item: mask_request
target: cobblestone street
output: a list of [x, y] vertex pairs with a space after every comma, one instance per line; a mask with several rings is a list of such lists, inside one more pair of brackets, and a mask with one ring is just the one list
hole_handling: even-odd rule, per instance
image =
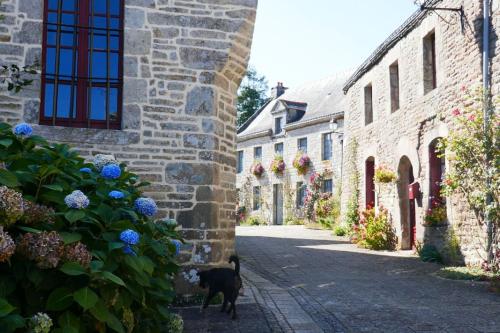
[[[250, 304], [240, 306], [241, 318], [231, 331], [238, 332], [446, 332], [500, 332], [500, 297], [487, 291], [487, 286], [483, 283], [445, 280], [432, 275], [440, 266], [421, 262], [409, 252], [379, 253], [360, 249], [339, 238], [335, 238], [327, 231], [309, 230], [299, 226], [279, 227], [238, 227], [237, 232], [237, 250], [243, 262], [242, 273], [246, 280], [247, 299], [252, 298]], [[259, 325], [245, 330], [244, 325]], [[224, 330], [211, 330], [211, 332], [221, 332]]]

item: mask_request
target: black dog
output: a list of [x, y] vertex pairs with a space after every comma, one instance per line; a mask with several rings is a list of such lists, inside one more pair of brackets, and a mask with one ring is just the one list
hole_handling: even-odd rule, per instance
[[224, 296], [223, 306], [222, 304], [221, 312], [225, 311], [228, 302], [231, 304], [227, 312], [229, 314], [233, 311], [232, 319], [236, 319], [237, 315], [236, 312], [235, 303], [239, 293], [239, 291], [242, 287], [242, 281], [240, 275], [240, 266], [239, 259], [236, 255], [232, 255], [229, 260], [229, 263], [235, 263], [235, 269], [227, 268], [215, 268], [207, 271], [199, 272], [200, 281], [199, 285], [203, 288], [209, 288], [209, 292], [203, 304], [203, 309], [207, 308], [210, 301], [217, 293], [222, 292]]

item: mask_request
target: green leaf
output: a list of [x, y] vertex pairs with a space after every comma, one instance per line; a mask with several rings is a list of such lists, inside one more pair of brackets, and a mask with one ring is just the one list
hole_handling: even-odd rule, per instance
[[66, 262], [59, 270], [66, 274], [71, 276], [75, 276], [87, 274], [87, 273], [84, 267], [83, 267], [79, 264], [75, 262]]
[[99, 272], [101, 271], [103, 266], [104, 266], [104, 262], [103, 261], [95, 260], [93, 261], [92, 261], [90, 265], [91, 271], [92, 273]]
[[47, 310], [52, 311], [61, 311], [69, 307], [73, 301], [73, 295], [70, 289], [65, 287], [60, 288], [56, 289], [49, 295], [47, 302]]
[[59, 192], [62, 192], [63, 191], [63, 187], [60, 185], [55, 184], [51, 185], [45, 185], [41, 187], [49, 189]]
[[77, 291], [73, 294], [73, 296], [76, 302], [82, 306], [85, 310], [87, 310], [95, 306], [95, 305], [99, 299], [98, 295], [89, 288], [85, 287]]
[[105, 279], [115, 283], [116, 284], [120, 285], [125, 287], [126, 286], [124, 281], [119, 277], [108, 271], [105, 271], [101, 274], [104, 279]]
[[110, 313], [106, 322], [109, 327], [115, 331], [119, 333], [125, 333], [123, 326], [119, 320], [114, 315]]
[[95, 305], [94, 307], [93, 307], [89, 310], [92, 315], [98, 320], [102, 322], [106, 322], [107, 321], [110, 314], [103, 301], [99, 300]]
[[78, 333], [80, 329], [80, 321], [78, 317], [71, 312], [70, 311], [66, 311], [59, 317], [58, 322], [59, 326], [62, 328], [62, 332], [67, 333]]
[[6, 299], [0, 298], [0, 318], [7, 316], [10, 313], [14, 310], [15, 310], [15, 307], [8, 303]]
[[37, 234], [42, 232], [40, 230], [28, 227], [20, 226], [16, 226], [16, 228], [26, 232], [32, 233], [36, 233]]
[[11, 144], [12, 146], [13, 140], [11, 139], [6, 138], [7, 139], [1, 139], [0, 141], [0, 145], [6, 148], [8, 148]]
[[0, 184], [2, 184], [9, 187], [17, 187], [19, 184], [18, 180], [15, 174], [9, 171], [4, 169], [0, 169]]
[[124, 247], [124, 243], [122, 242], [110, 242], [109, 244], [108, 242], [108, 247], [109, 251], [111, 251], [122, 248]]
[[6, 317], [2, 318], [0, 321], [2, 328], [6, 327], [6, 332], [15, 332], [17, 329], [24, 328], [26, 323], [25, 324], [25, 319], [21, 316], [17, 314], [11, 314]]
[[70, 210], [64, 215], [67, 220], [71, 223], [73, 223], [85, 217], [85, 212], [80, 210]]
[[81, 240], [82, 237], [81, 234], [77, 233], [61, 232], [59, 233], [63, 240], [66, 245], [69, 244], [71, 244]]

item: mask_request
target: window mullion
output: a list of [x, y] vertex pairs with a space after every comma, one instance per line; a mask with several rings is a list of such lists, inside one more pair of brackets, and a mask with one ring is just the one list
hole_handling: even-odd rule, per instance
[[106, 0], [106, 107], [105, 113], [106, 119], [106, 128], [109, 129], [110, 115], [109, 116], [110, 93], [110, 36], [110, 20], [111, 22], [110, 13], [110, 0]]
[[77, 59], [78, 47], [79, 43], [78, 40], [80, 32], [80, 28], [77, 27], [79, 21], [80, 5], [79, 1], [77, 1], [75, 10], [74, 15], [74, 19], [75, 27], [73, 27], [73, 32], [72, 55], [72, 60], [71, 83], [70, 106], [69, 122], [72, 123], [74, 116], [75, 98], [75, 89], [78, 88], [74, 86], [78, 84], [78, 80], [77, 75], [79, 74], [74, 72], [77, 70]]
[[93, 70], [92, 71], [93, 64], [93, 56], [94, 34], [94, 1], [90, 0], [90, 14], [89, 19], [87, 23], [89, 25], [90, 35], [90, 53], [88, 54], [89, 64], [88, 68], [89, 74], [89, 78], [87, 92], [87, 97], [88, 103], [86, 111], [87, 126], [90, 127], [91, 123], [92, 96], [92, 92]]

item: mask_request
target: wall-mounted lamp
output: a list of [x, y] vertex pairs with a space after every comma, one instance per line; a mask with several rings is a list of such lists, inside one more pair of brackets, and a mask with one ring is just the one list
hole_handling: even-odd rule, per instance
[[330, 130], [334, 131], [335, 132], [338, 128], [338, 124], [336, 119], [331, 119], [329, 125]]
[[422, 11], [426, 10], [429, 11], [449, 11], [457, 13], [460, 17], [462, 33], [464, 33], [465, 29], [465, 14], [463, 6], [461, 6], [458, 8], [439, 7], [427, 5], [428, 1], [424, 0], [414, 0], [414, 3], [419, 6]]

